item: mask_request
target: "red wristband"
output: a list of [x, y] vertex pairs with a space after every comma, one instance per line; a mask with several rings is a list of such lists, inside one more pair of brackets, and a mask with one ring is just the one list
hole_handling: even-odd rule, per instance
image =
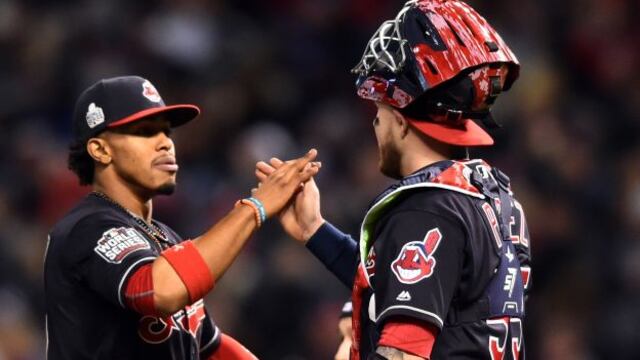
[[202, 256], [196, 248], [191, 240], [183, 242], [163, 251], [161, 255], [166, 259], [176, 272], [186, 287], [189, 295], [189, 298], [192, 303], [204, 297], [214, 286], [214, 280], [208, 267]]

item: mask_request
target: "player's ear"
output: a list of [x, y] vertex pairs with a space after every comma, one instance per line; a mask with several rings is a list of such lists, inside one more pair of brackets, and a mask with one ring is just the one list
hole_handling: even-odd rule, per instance
[[405, 117], [398, 110], [394, 109], [392, 109], [393, 114], [394, 116], [394, 120], [396, 123], [400, 128], [400, 134], [401, 138], [405, 138], [408, 134], [409, 130], [409, 124]]
[[101, 138], [96, 137], [88, 140], [86, 147], [89, 155], [96, 161], [104, 165], [110, 164], [112, 160], [111, 150], [107, 141]]

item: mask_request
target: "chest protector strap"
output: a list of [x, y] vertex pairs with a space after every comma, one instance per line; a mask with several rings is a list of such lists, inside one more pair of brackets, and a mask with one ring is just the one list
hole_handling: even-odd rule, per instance
[[485, 196], [488, 203], [496, 215], [502, 241], [499, 251], [500, 261], [494, 275], [488, 284], [483, 295], [476, 301], [470, 304], [463, 305], [454, 303], [447, 317], [447, 323], [452, 325], [464, 322], [469, 322], [484, 319], [509, 316], [522, 318], [524, 314], [524, 286], [520, 269], [520, 262], [514, 245], [511, 239], [510, 224], [513, 202], [509, 186], [509, 178], [497, 168], [492, 168], [486, 172], [474, 171], [471, 177], [471, 182]]

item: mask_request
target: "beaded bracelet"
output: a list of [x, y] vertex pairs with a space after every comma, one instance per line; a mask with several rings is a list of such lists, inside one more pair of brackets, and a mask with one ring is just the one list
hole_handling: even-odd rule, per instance
[[258, 208], [261, 221], [262, 224], [267, 220], [266, 211], [261, 201], [256, 198], [252, 197], [247, 198], [245, 199], [249, 201], [252, 203]]
[[[235, 205], [236, 207], [242, 205], [246, 205], [252, 208], [254, 211], [257, 227], [260, 227], [266, 219], [264, 208], [259, 200], [253, 198], [242, 199], [237, 201]], [[250, 200], [250, 199], [254, 199], [255, 202]]]

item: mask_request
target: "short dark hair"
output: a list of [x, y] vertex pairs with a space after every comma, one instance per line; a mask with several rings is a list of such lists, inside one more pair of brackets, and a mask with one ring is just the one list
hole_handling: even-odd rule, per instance
[[92, 185], [94, 178], [94, 169], [95, 167], [94, 160], [88, 153], [86, 147], [86, 142], [75, 142], [70, 145], [68, 159], [68, 168], [74, 172], [79, 179], [80, 185]]

